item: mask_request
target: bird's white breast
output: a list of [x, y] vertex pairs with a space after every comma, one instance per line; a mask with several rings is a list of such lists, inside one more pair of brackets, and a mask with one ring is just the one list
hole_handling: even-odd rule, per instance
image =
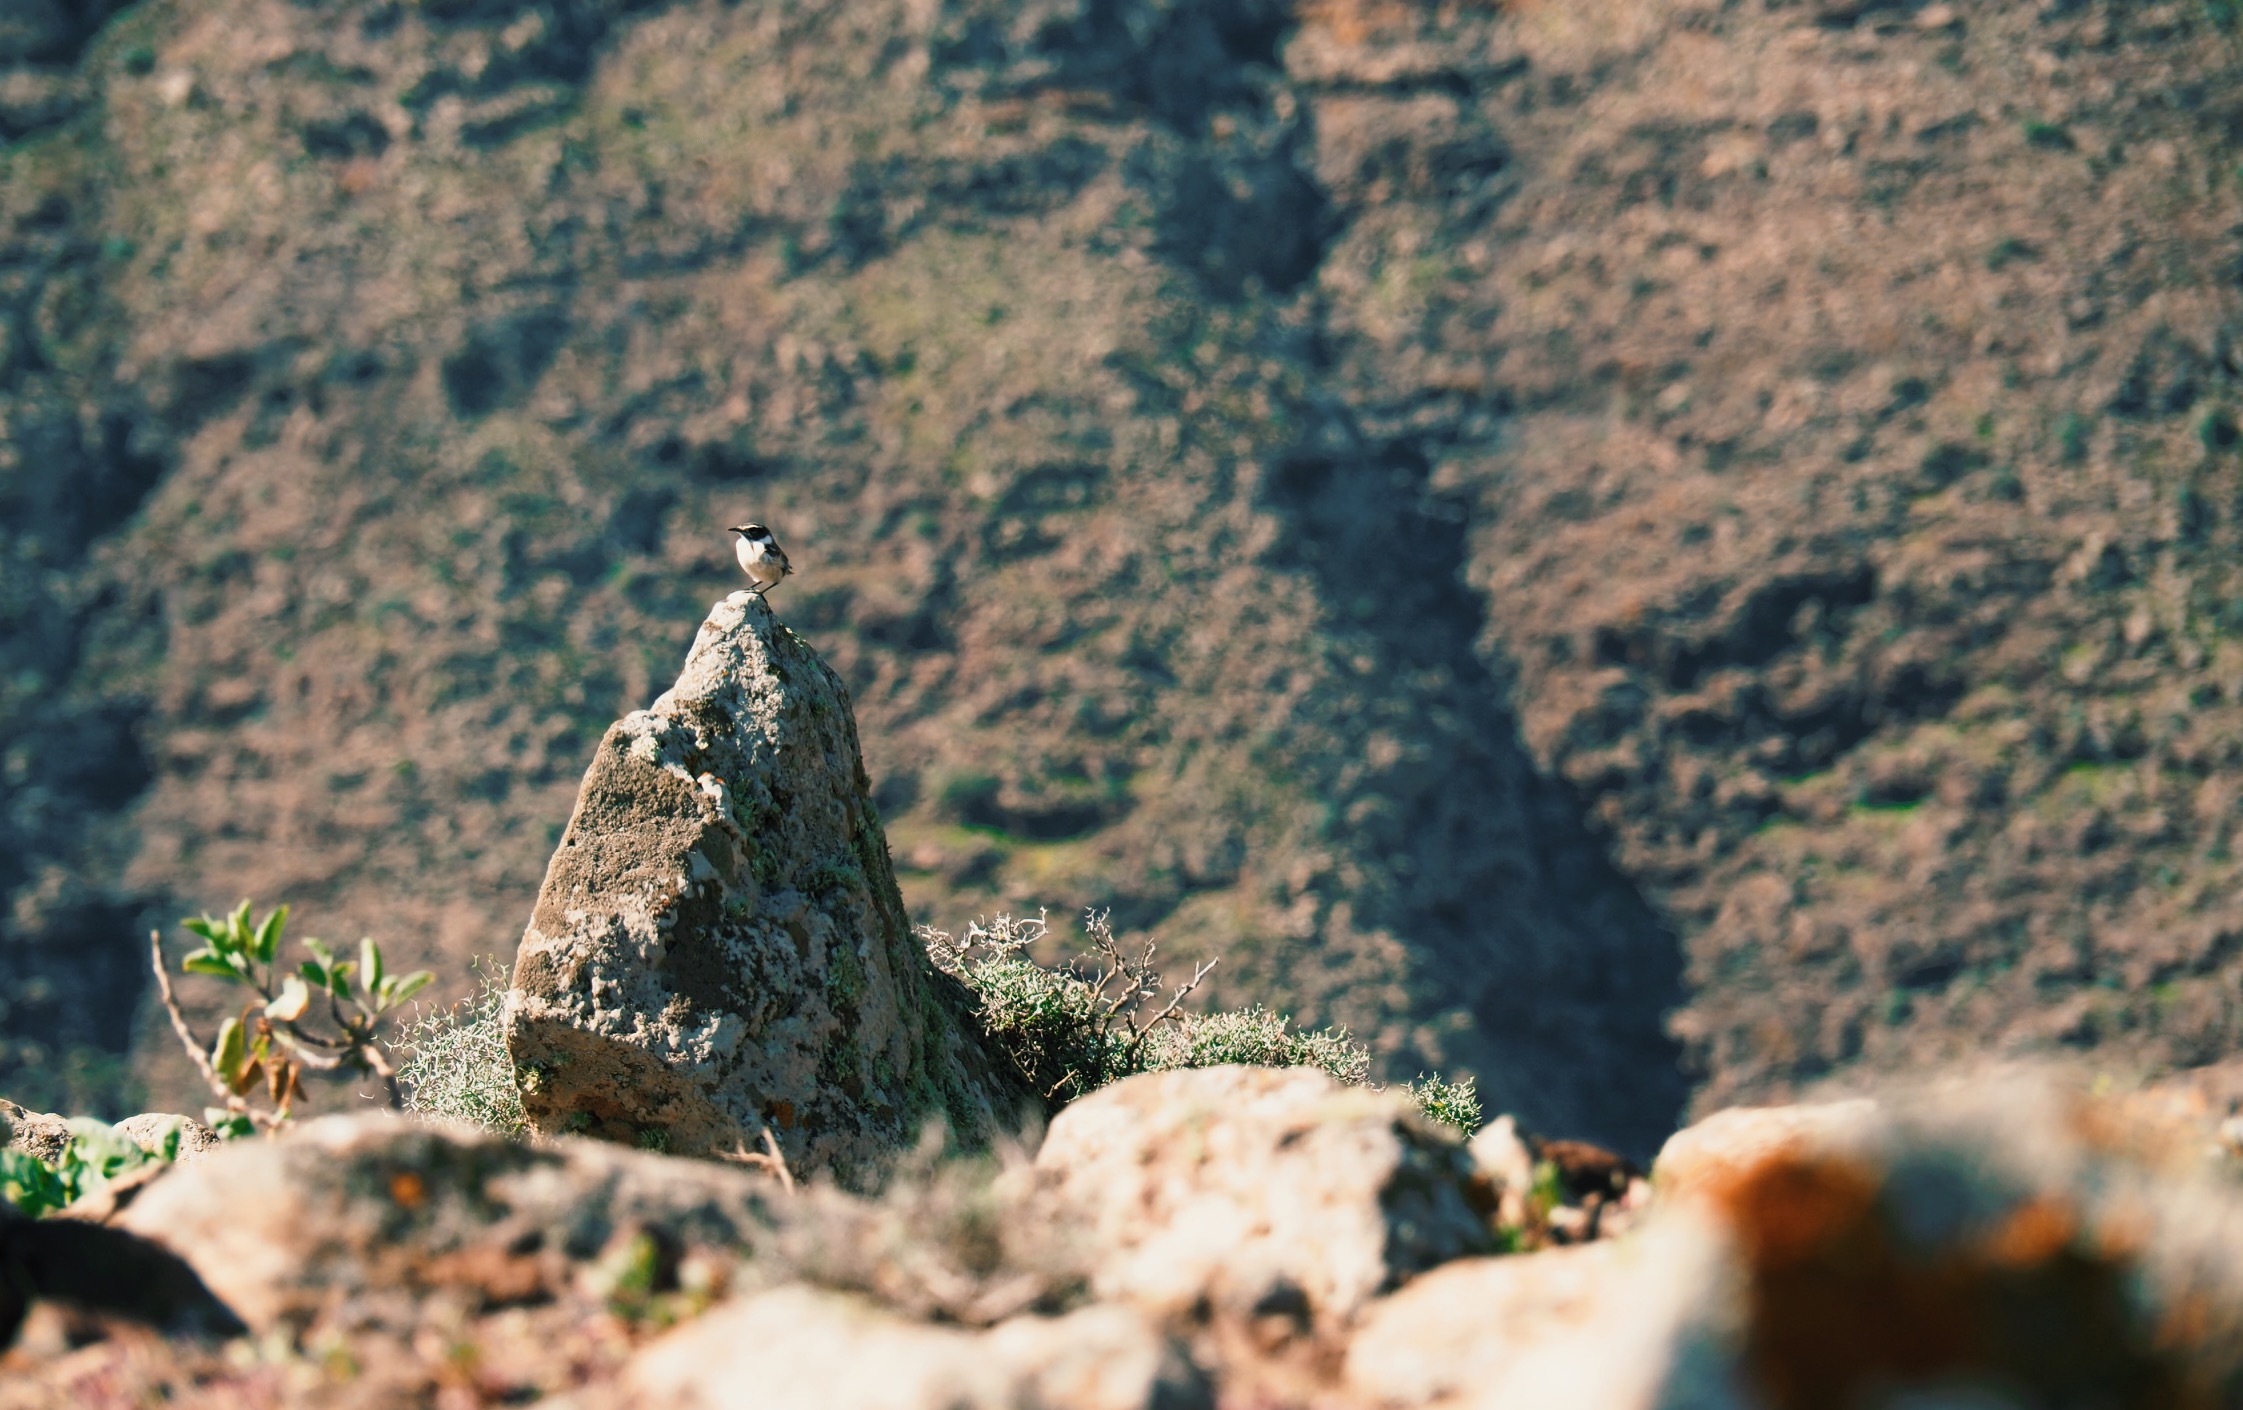
[[777, 581], [781, 575], [777, 570], [776, 565], [768, 559], [763, 544], [741, 537], [735, 540], [736, 559], [745, 573], [759, 584]]

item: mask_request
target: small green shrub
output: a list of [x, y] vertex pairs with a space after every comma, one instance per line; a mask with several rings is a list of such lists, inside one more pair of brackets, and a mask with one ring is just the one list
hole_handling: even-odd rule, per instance
[[400, 1033], [398, 1076], [404, 1091], [404, 1109], [414, 1115], [466, 1123], [510, 1138], [526, 1133], [527, 1125], [514, 1065], [504, 1040], [503, 1007], [507, 986], [496, 960], [481, 965], [481, 991], [449, 1008], [423, 1014]]
[[1162, 979], [1152, 964], [1153, 944], [1134, 956], [1121, 950], [1106, 913], [1093, 911], [1086, 915], [1087, 962], [1047, 969], [1025, 954], [1049, 933], [1043, 914], [1032, 920], [1001, 915], [988, 926], [976, 921], [960, 940], [927, 926], [918, 932], [935, 964], [964, 983], [979, 999], [984, 1029], [1051, 1110], [1124, 1076], [1146, 1070], [1146, 1044], [1156, 1029], [1181, 1021], [1181, 1003], [1213, 966], [1203, 964], [1159, 1012], [1147, 1013], [1147, 1003], [1160, 991]]
[[2061, 420], [2057, 429], [2058, 451], [2064, 462], [2074, 464], [2083, 463], [2088, 456], [2091, 427], [2088, 421], [2077, 412], [2069, 412]]
[[1239, 1064], [1279, 1067], [1314, 1067], [1346, 1085], [1361, 1085], [1367, 1080], [1370, 1058], [1368, 1050], [1350, 1040], [1344, 1028], [1299, 1033], [1290, 1029], [1289, 1019], [1258, 1006], [1243, 1011], [1179, 1014], [1179, 1022], [1154, 1037], [1145, 1055], [1144, 1070], [1157, 1071]]
[[[960, 939], [929, 926], [917, 931], [937, 967], [961, 981], [978, 1001], [983, 1030], [1041, 1096], [1049, 1113], [1106, 1084], [1140, 1073], [1235, 1064], [1317, 1068], [1345, 1085], [1369, 1085], [1370, 1053], [1343, 1028], [1296, 1032], [1289, 1018], [1262, 1007], [1202, 1014], [1181, 1007], [1216, 962], [1206, 962], [1156, 1010], [1152, 1006], [1164, 988], [1149, 940], [1140, 952], [1126, 952], [1112, 931], [1108, 912], [1089, 911], [1085, 919], [1086, 956], [1062, 968], [1045, 967], [1026, 953], [1048, 937], [1048, 921], [1000, 915], [990, 923], [974, 922]], [[1436, 1076], [1404, 1087], [1428, 1118], [1471, 1135], [1481, 1120], [1474, 1082], [1450, 1083]]]
[[1437, 1075], [1421, 1077], [1408, 1084], [1406, 1090], [1429, 1119], [1452, 1127], [1466, 1137], [1473, 1135], [1482, 1124], [1482, 1114], [1474, 1079], [1467, 1078], [1460, 1082], [1450, 1082]]

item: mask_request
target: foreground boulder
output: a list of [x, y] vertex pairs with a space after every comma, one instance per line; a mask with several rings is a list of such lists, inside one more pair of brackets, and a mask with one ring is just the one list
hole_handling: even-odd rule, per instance
[[1368, 1307], [1348, 1348], [1343, 1378], [1355, 1400], [1392, 1410], [1574, 1406], [1634, 1410], [1685, 1405], [1760, 1410], [1916, 1405], [2243, 1406], [2243, 1208], [2229, 1174], [2208, 1166], [2201, 1132], [2189, 1159], [2170, 1124], [2055, 1082], [2011, 1078], [1899, 1093], [1876, 1101], [1724, 1113], [1673, 1138], [1654, 1173], [1661, 1201], [1643, 1231], [1619, 1242], [1513, 1258], [1453, 1262]]
[[[273, 1141], [232, 1144], [158, 1178], [99, 1234], [163, 1244], [256, 1331], [256, 1351], [50, 1325], [0, 1363], [0, 1410], [170, 1404], [365, 1407], [524, 1403], [562, 1394], [579, 1410], [1189, 1410], [1202, 1405], [1324, 1406], [1352, 1410], [1823, 1410], [1854, 1405], [2243, 1407], [2243, 1202], [2204, 1122], [2175, 1124], [2058, 1083], [2012, 1081], [1888, 1094], [1869, 1104], [1729, 1113], [1671, 1143], [1650, 1214], [1621, 1238], [1528, 1254], [1491, 1255], [1483, 1170], [1396, 1100], [1300, 1072], [1229, 1068], [1132, 1078], [1063, 1111], [1034, 1161], [905, 1163], [876, 1201], [819, 1182], [789, 1191], [765, 1173], [569, 1140], [534, 1147], [395, 1118], [329, 1118]], [[114, 1310], [170, 1329], [195, 1330], [186, 1306], [146, 1299]]]
[[1427, 1267], [1492, 1248], [1491, 1206], [1474, 1209], [1475, 1169], [1462, 1147], [1398, 1095], [1342, 1085], [1315, 1069], [1232, 1066], [1137, 1075], [1078, 1100], [1056, 1116], [1034, 1164], [1042, 1193], [1085, 1240], [1094, 1291], [1167, 1311], [1201, 1305], [1237, 1311], [1295, 1308], [1306, 1321], [1329, 1325], [1352, 1316], [1367, 1300]]
[[796, 1286], [748, 1298], [651, 1347], [625, 1369], [618, 1404], [629, 1410], [826, 1410], [842, 1406], [937, 1410], [1197, 1410], [1214, 1404], [1204, 1377], [1173, 1339], [1136, 1311], [1118, 1306], [1087, 1307], [1059, 1317], [1018, 1317], [984, 1331], [913, 1323], [860, 1300]]
[[628, 1260], [640, 1245], [673, 1269], [697, 1249], [728, 1257], [767, 1222], [772, 1182], [750, 1171], [712, 1162], [673, 1160], [580, 1140], [532, 1148], [468, 1128], [379, 1114], [320, 1118], [276, 1141], [245, 1141], [225, 1146], [147, 1186], [113, 1223], [171, 1249], [204, 1274], [214, 1292], [255, 1330], [300, 1333], [324, 1316], [366, 1324], [402, 1316], [401, 1333], [438, 1303], [466, 1310], [550, 1302], [574, 1291], [603, 1258]]
[[934, 971], [908, 922], [868, 786], [849, 700], [840, 679], [752, 593], [722, 601], [701, 628], [677, 683], [651, 706], [615, 724], [601, 742], [519, 948], [508, 1006], [508, 1044], [524, 1079], [524, 1112], [539, 1132], [575, 1132], [682, 1154], [750, 1148], [769, 1125], [798, 1173], [830, 1171], [849, 1182], [869, 1178], [885, 1157], [910, 1146], [929, 1119], [941, 1119], [971, 1141], [1015, 1119], [1029, 1099], [983, 1053], [961, 992]]

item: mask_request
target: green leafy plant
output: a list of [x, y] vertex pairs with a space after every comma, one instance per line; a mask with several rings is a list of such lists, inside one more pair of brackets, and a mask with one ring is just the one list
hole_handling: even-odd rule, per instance
[[[219, 978], [251, 990], [256, 997], [223, 1023], [214, 1041], [206, 1046], [194, 1035], [178, 1005], [163, 960], [160, 936], [151, 932], [152, 959], [162, 1000], [173, 1028], [230, 1116], [270, 1127], [286, 1120], [301, 1090], [302, 1071], [349, 1071], [382, 1079], [392, 1106], [402, 1106], [400, 1083], [379, 1031], [391, 1012], [434, 979], [428, 970], [390, 974], [378, 943], [362, 939], [356, 960], [341, 959], [321, 940], [307, 936], [301, 947], [310, 957], [286, 974], [279, 956], [290, 909], [284, 904], [257, 920], [247, 899], [227, 916], [190, 918], [181, 923], [206, 943], [180, 961], [182, 972]], [[267, 1111], [252, 1110], [244, 1098], [262, 1085], [271, 1108]]]
[[12, 1148], [0, 1149], [0, 1198], [24, 1214], [36, 1217], [61, 1210], [120, 1176], [150, 1164], [176, 1160], [182, 1135], [179, 1124], [168, 1130], [154, 1151], [145, 1150], [123, 1133], [105, 1123], [85, 1117], [69, 1120], [70, 1140], [52, 1164], [24, 1151]]

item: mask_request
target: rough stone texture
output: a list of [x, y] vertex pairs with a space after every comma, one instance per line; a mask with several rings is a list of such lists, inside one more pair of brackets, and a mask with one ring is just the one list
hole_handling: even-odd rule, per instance
[[799, 1173], [865, 1177], [939, 1118], [968, 1140], [984, 1138], [1022, 1112], [1029, 1096], [998, 1075], [975, 1034], [961, 990], [934, 971], [905, 914], [863, 766], [849, 696], [838, 676], [754, 594], [740, 591], [719, 604], [702, 627], [676, 684], [652, 705], [617, 722], [600, 744], [520, 945], [506, 1017], [509, 1048], [524, 1077], [524, 1112], [540, 1131], [580, 1131], [686, 1154], [750, 1147], [768, 1122]]
[[625, 1369], [618, 1403], [629, 1410], [1189, 1410], [1214, 1403], [1204, 1378], [1169, 1337], [1128, 1307], [1097, 1306], [1056, 1318], [1024, 1317], [976, 1332], [910, 1322], [854, 1298], [792, 1286], [746, 1300], [648, 1347]]
[[172, 1129], [176, 1128], [180, 1134], [175, 1158], [182, 1161], [196, 1158], [218, 1146], [221, 1140], [212, 1129], [201, 1121], [178, 1114], [149, 1112], [135, 1115], [117, 1123], [115, 1128], [145, 1150], [156, 1151]]
[[202, 1273], [218, 1295], [256, 1329], [299, 1332], [321, 1314], [355, 1301], [362, 1321], [402, 1316], [422, 1298], [481, 1306], [537, 1302], [569, 1291], [591, 1261], [636, 1237], [655, 1239], [674, 1261], [693, 1249], [738, 1250], [762, 1221], [770, 1181], [752, 1172], [704, 1162], [673, 1160], [579, 1140], [532, 1148], [471, 1130], [383, 1115], [318, 1118], [280, 1140], [233, 1143], [148, 1185], [115, 1223], [173, 1250]]
[[1056, 1116], [1034, 1165], [1044, 1186], [1088, 1231], [1093, 1287], [1101, 1295], [1173, 1310], [1205, 1299], [1218, 1308], [1247, 1311], [1274, 1298], [1304, 1299], [1312, 1318], [1344, 1321], [1368, 1298], [1427, 1267], [1489, 1248], [1489, 1225], [1470, 1205], [1473, 1169], [1461, 1146], [1396, 1096], [1341, 1086], [1315, 1070], [1222, 1067], [1136, 1076], [1080, 1099]]
[[6, 1130], [8, 1145], [50, 1163], [58, 1160], [70, 1143], [71, 1137], [66, 1118], [57, 1114], [34, 1112], [0, 1097], [0, 1126]]

